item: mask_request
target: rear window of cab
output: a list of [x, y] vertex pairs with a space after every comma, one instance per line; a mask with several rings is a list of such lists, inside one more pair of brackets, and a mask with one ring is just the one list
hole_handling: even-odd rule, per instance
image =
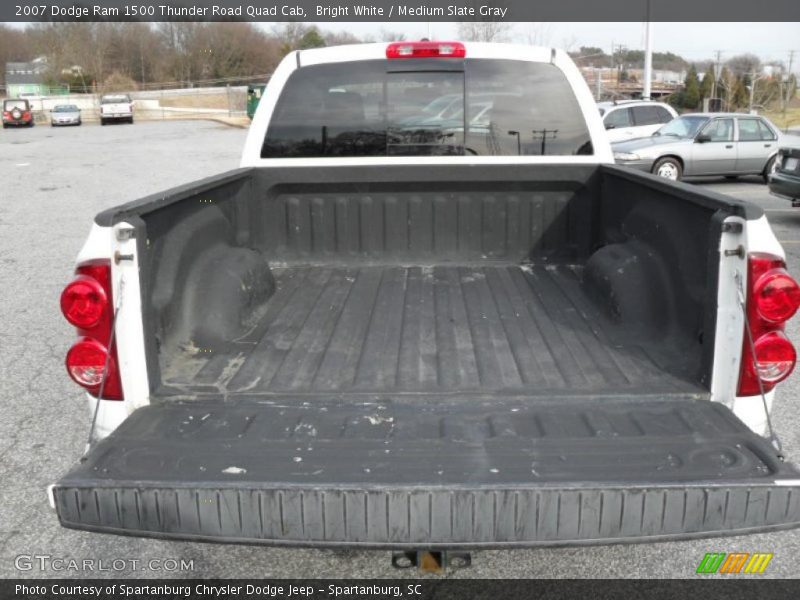
[[588, 129], [570, 84], [560, 69], [552, 64], [515, 60], [465, 59], [438, 70], [421, 60], [404, 70], [390, 69], [391, 61], [379, 60], [314, 65], [297, 69], [288, 79], [277, 102], [261, 151], [261, 158], [384, 156], [456, 156], [573, 155], [593, 153]]

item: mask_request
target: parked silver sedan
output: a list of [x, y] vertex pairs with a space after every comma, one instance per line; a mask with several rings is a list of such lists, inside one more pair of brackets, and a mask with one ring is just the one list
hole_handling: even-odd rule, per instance
[[82, 122], [80, 109], [75, 105], [70, 105], [65, 104], [61, 105], [56, 105], [51, 112], [51, 126], [74, 125], [80, 126]]
[[743, 175], [761, 175], [765, 180], [775, 170], [777, 150], [782, 147], [800, 147], [800, 136], [785, 135], [765, 117], [747, 114], [727, 113], [696, 113], [681, 116], [663, 126], [650, 137], [612, 144], [615, 160], [618, 164], [654, 173], [659, 176], [674, 180], [696, 176], [724, 176], [732, 178]]

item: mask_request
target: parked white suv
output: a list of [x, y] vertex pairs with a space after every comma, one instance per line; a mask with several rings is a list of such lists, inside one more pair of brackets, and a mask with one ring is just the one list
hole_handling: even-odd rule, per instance
[[599, 102], [598, 106], [610, 143], [650, 136], [664, 124], [678, 116], [674, 108], [665, 103], [642, 100], [633, 100], [629, 101]]

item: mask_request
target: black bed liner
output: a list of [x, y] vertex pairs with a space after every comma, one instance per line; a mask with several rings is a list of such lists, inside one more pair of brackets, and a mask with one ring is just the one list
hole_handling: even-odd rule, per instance
[[260, 393], [343, 392], [412, 393], [421, 391], [468, 392], [521, 392], [530, 397], [569, 393], [692, 392], [706, 394], [685, 371], [686, 364], [679, 345], [654, 336], [646, 337], [612, 320], [590, 301], [580, 283], [580, 265], [508, 265], [464, 264], [410, 267], [349, 265], [273, 268], [277, 287], [257, 325], [236, 341], [189, 358], [180, 353], [164, 373], [165, 383], [187, 393]]
[[488, 397], [465, 404], [457, 398], [342, 400], [329, 394], [304, 401], [298, 398], [253, 402], [171, 402], [139, 409], [55, 486], [54, 493], [60, 520], [66, 527], [145, 536], [250, 543], [384, 547], [485, 547], [668, 539], [784, 528], [800, 525], [800, 473], [793, 465], [780, 462], [772, 448], [718, 403], [674, 395], [603, 398], [559, 398], [557, 402], [528, 402], [517, 398]]

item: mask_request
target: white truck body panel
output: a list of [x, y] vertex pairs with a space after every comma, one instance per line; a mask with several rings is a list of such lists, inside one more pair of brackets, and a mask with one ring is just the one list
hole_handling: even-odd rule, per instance
[[[102, 227], [94, 223], [87, 239], [77, 257], [77, 264], [94, 259], [108, 259], [111, 263], [114, 304], [118, 309], [115, 330], [119, 368], [125, 401], [107, 400], [100, 401], [100, 407], [96, 409], [97, 399], [86, 393], [90, 416], [97, 410], [94, 437], [100, 439], [108, 435], [134, 410], [149, 403], [149, 385], [146, 363], [139, 278], [138, 258], [135, 251], [136, 241], [133, 237], [121, 241], [117, 239], [116, 231], [132, 228], [128, 224], [122, 223], [113, 228]], [[134, 258], [116, 263], [113, 256], [117, 252]]]

